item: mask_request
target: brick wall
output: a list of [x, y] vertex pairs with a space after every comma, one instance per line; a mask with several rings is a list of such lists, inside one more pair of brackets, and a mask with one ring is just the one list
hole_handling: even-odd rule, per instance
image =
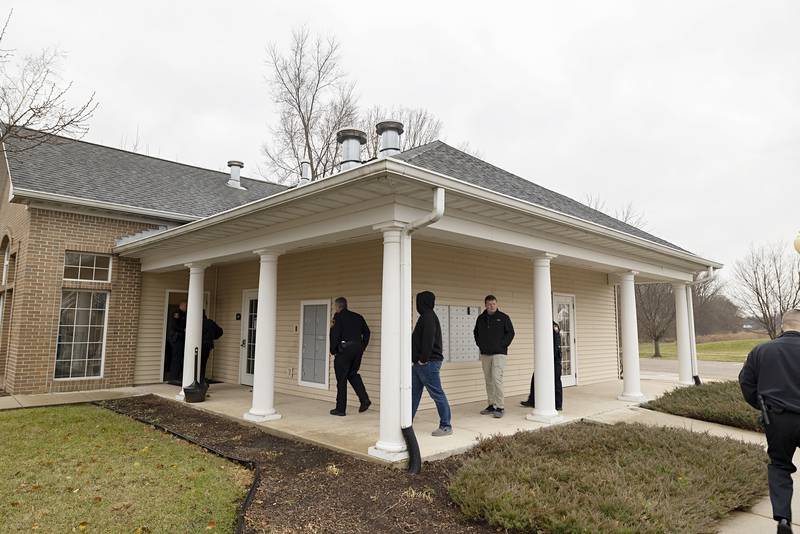
[[[110, 254], [117, 238], [156, 226], [148, 223], [113, 219], [101, 216], [30, 207], [28, 211], [29, 225], [27, 240], [20, 247], [9, 341], [6, 390], [16, 394], [96, 389], [133, 385], [141, 283], [141, 274], [138, 260], [116, 257], [112, 259], [111, 282], [68, 282], [63, 280], [64, 255], [66, 250]], [[103, 377], [99, 378], [61, 380], [53, 379], [61, 298], [63, 289], [84, 289], [107, 290], [109, 294]]]

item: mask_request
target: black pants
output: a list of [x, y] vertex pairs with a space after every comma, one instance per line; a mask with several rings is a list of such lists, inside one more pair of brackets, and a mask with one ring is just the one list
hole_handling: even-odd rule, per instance
[[[563, 400], [563, 389], [561, 379], [561, 359], [554, 361], [554, 374], [555, 396], [555, 405], [557, 410], [562, 410]], [[535, 373], [533, 373], [531, 379], [528, 402], [534, 405], [535, 401], [534, 390], [535, 392]]]
[[171, 351], [170, 374], [170, 379], [174, 381], [182, 381], [184, 358], [184, 354], [185, 338], [181, 337], [170, 342]]
[[766, 426], [766, 433], [768, 444], [767, 450], [770, 460], [768, 467], [768, 477], [770, 497], [772, 505], [774, 518], [777, 522], [783, 517], [791, 522], [791, 505], [793, 486], [791, 475], [796, 471], [792, 459], [796, 449], [800, 444], [800, 414], [792, 412], [779, 412], [769, 411], [770, 424]]
[[209, 359], [211, 351], [213, 348], [213, 346], [203, 345], [201, 351], [200, 373], [198, 379], [198, 383], [205, 383], [206, 379], [206, 373], [207, 363]]
[[347, 383], [350, 383], [357, 395], [362, 405], [369, 401], [369, 397], [367, 393], [362, 379], [358, 373], [361, 364], [362, 352], [360, 344], [356, 342], [351, 342], [345, 345], [340, 345], [334, 359], [334, 367], [337, 383], [336, 410], [342, 412], [346, 412], [347, 400]]

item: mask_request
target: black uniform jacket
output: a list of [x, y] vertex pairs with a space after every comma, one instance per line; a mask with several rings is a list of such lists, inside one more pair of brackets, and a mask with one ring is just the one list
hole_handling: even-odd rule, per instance
[[435, 301], [435, 296], [430, 290], [416, 294], [416, 306], [419, 316], [412, 334], [412, 362], [417, 363], [425, 363], [431, 360], [438, 361], [443, 361], [442, 337], [441, 326], [438, 318], [434, 311]]
[[772, 406], [800, 414], [800, 332], [790, 331], [773, 340], [756, 346], [749, 354], [738, 377], [744, 398], [753, 408], [760, 409], [757, 395], [761, 394], [768, 406]]
[[330, 331], [330, 350], [332, 354], [336, 354], [341, 348], [341, 342], [358, 342], [361, 346], [362, 353], [366, 349], [370, 338], [370, 331], [364, 318], [359, 314], [346, 309], [334, 314]]
[[[561, 340], [561, 336], [560, 332], [554, 328], [553, 331], [554, 355], [554, 361], [560, 362], [562, 357]], [[558, 325], [554, 322], [554, 327]]]
[[513, 326], [509, 316], [499, 310], [490, 315], [485, 309], [477, 318], [473, 332], [475, 341], [480, 350], [480, 353], [485, 355], [494, 354], [506, 354], [515, 334]]

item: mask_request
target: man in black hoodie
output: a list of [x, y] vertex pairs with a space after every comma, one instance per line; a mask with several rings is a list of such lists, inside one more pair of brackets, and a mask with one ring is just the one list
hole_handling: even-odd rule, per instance
[[514, 338], [515, 332], [509, 316], [499, 310], [497, 304], [497, 298], [493, 295], [487, 295], [485, 299], [485, 309], [478, 317], [473, 331], [475, 342], [480, 351], [480, 360], [482, 364], [485, 380], [489, 406], [480, 412], [483, 415], [493, 415], [496, 419], [504, 416], [504, 401], [503, 376], [507, 358], [508, 348]]
[[440, 372], [443, 360], [442, 347], [442, 336], [440, 322], [434, 311], [435, 301], [435, 295], [427, 290], [416, 295], [416, 306], [419, 316], [412, 335], [412, 359], [413, 363], [412, 374], [412, 419], [416, 414], [421, 399], [423, 388], [427, 390], [436, 405], [440, 419], [439, 427], [431, 433], [434, 437], [452, 435], [451, 413], [448, 401], [441, 385]]
[[778, 522], [777, 533], [782, 534], [791, 533], [792, 509], [791, 503], [793, 490], [792, 474], [797, 470], [792, 461], [795, 451], [800, 445], [800, 309], [784, 312], [782, 320], [782, 335], [771, 341], [759, 345], [750, 352], [739, 375], [740, 386], [745, 401], [754, 408], [761, 410], [768, 446], [767, 451], [770, 461], [768, 468], [768, 484], [774, 519]]

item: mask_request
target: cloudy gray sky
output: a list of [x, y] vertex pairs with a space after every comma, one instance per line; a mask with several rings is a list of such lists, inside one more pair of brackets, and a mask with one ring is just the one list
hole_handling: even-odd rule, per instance
[[646, 214], [648, 230], [695, 252], [731, 264], [753, 242], [791, 240], [800, 228], [800, 77], [800, 3], [791, 1], [725, 2], [502, 2], [143, 2], [139, 3], [11, 1], [14, 13], [6, 44], [24, 55], [54, 44], [69, 54], [60, 69], [64, 79], [74, 81], [74, 98], [96, 91], [100, 105], [86, 139], [114, 146], [131, 145], [139, 131], [140, 151], [224, 171], [227, 159], [244, 159], [246, 175], [254, 175], [263, 158], [259, 150], [275, 117], [265, 81], [265, 48], [269, 42], [287, 43], [292, 28], [305, 23], [316, 33], [336, 35], [341, 44], [341, 64], [356, 82], [361, 104], [402, 105], [427, 108], [444, 122], [443, 140], [456, 145], [468, 141], [487, 161], [582, 201], [587, 193], [603, 198], [612, 210], [630, 202]]

